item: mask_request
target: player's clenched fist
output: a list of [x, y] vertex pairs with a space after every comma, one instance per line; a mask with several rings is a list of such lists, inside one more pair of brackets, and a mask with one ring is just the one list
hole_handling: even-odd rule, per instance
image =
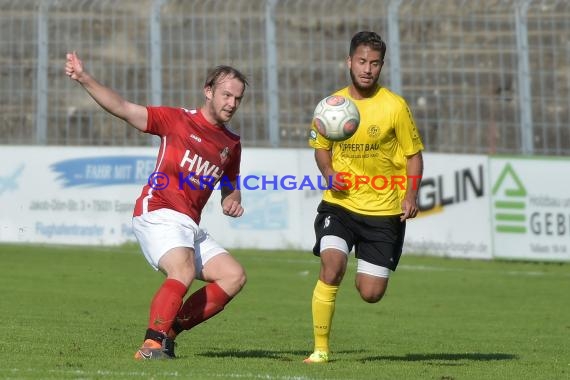
[[222, 205], [223, 213], [228, 216], [235, 217], [239, 217], [243, 215], [244, 211], [244, 210], [240, 202], [233, 200], [228, 199], [224, 199], [224, 201]]

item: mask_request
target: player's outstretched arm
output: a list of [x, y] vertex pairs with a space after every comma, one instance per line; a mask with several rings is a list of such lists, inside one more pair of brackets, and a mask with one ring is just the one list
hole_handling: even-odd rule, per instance
[[67, 76], [81, 84], [91, 97], [104, 109], [111, 114], [124, 120], [136, 128], [142, 131], [146, 130], [148, 114], [146, 107], [136, 104], [130, 102], [121, 97], [118, 93], [108, 87], [104, 86], [98, 82], [84, 70], [83, 65], [76, 53], [67, 53], [66, 58], [65, 72]]

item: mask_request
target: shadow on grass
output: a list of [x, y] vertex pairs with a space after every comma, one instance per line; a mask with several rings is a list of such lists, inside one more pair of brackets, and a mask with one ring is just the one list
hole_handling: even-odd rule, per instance
[[[361, 362], [376, 361], [392, 361], [415, 362], [437, 362], [441, 365], [444, 361], [449, 365], [462, 365], [461, 361], [484, 361], [515, 360], [518, 358], [516, 355], [503, 353], [440, 353], [418, 354], [412, 353], [400, 356], [372, 356], [357, 358], [354, 359]], [[308, 351], [304, 350], [277, 351], [265, 350], [211, 350], [199, 353], [198, 356], [202, 356], [210, 358], [214, 357], [223, 358], [247, 358], [268, 359], [284, 361], [295, 361], [300, 357], [304, 357], [308, 355]], [[334, 353], [342, 355], [347, 354], [353, 355], [358, 354], [361, 355], [369, 350], [349, 350], [337, 351]]]
[[[211, 351], [202, 352], [196, 355], [210, 358], [214, 357], [225, 358], [233, 357], [234, 358], [261, 358], [274, 359], [284, 361], [291, 361], [298, 360], [299, 357], [303, 358], [307, 356], [310, 352], [306, 350], [301, 351], [299, 350], [281, 351], [259, 350], [209, 350]], [[365, 350], [353, 350], [351, 351], [340, 351], [337, 353], [347, 353], [352, 354], [365, 352]], [[293, 356], [297, 358], [294, 359], [290, 358]]]
[[518, 358], [516, 355], [503, 353], [431, 353], [429, 354], [408, 354], [401, 356], [380, 356], [366, 357], [359, 360], [365, 361], [407, 361], [411, 362], [416, 361], [461, 361], [465, 360], [470, 361], [486, 361], [509, 360], [515, 360]]

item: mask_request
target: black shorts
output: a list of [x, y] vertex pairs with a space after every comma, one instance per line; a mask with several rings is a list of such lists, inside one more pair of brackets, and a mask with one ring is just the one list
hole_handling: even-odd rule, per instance
[[315, 219], [314, 225], [316, 241], [313, 251], [316, 256], [320, 256], [320, 242], [322, 237], [330, 235], [344, 239], [348, 245], [349, 253], [354, 248], [357, 258], [372, 264], [387, 268], [393, 271], [396, 270], [402, 251], [405, 233], [406, 222], [400, 221], [400, 215], [382, 216], [371, 216], [358, 214], [333, 204], [322, 201], [317, 208], [318, 213]]

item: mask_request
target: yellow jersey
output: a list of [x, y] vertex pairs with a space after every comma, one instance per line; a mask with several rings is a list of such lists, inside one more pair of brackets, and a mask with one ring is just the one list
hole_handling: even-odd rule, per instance
[[369, 98], [358, 100], [351, 97], [347, 87], [334, 93], [351, 99], [357, 105], [360, 115], [360, 123], [356, 133], [347, 140], [336, 142], [330, 141], [318, 133], [314, 124], [310, 127], [309, 144], [312, 148], [332, 151], [332, 167], [343, 184], [344, 191], [324, 190], [323, 201], [335, 204], [359, 214], [370, 215], [397, 215], [402, 213], [401, 203], [405, 194], [407, 183], [406, 172], [407, 156], [413, 155], [424, 149], [421, 139], [406, 101], [400, 96], [383, 87], [379, 87], [375, 94]]

